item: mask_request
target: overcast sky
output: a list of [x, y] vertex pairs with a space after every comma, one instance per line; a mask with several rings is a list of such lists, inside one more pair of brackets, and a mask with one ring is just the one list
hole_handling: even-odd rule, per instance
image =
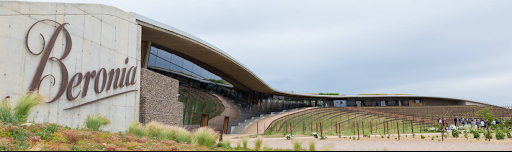
[[351, 95], [362, 93], [402, 93], [459, 98], [501, 105], [512, 103], [512, 0], [497, 1], [485, 0], [478, 1], [460, 0], [424, 1], [414, 0], [393, 1], [389, 0], [371, 1], [354, 0], [350, 1], [330, 0], [221, 0], [217, 1], [195, 0], [131, 0], [51, 0], [76, 3], [99, 3], [117, 7], [128, 12], [134, 12], [179, 29], [198, 37], [223, 50], [246, 66], [273, 88], [282, 91], [309, 92], [334, 92]]

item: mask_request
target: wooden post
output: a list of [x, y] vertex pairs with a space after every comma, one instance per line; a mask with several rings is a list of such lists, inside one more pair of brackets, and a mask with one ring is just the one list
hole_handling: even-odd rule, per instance
[[322, 123], [320, 123], [320, 129], [321, 137], [323, 137], [323, 130]]
[[293, 135], [293, 127], [291, 122], [290, 125], [290, 134]]
[[309, 131], [313, 132], [313, 128], [312, 123], [311, 121], [310, 124], [311, 130]]
[[369, 134], [373, 134], [373, 131], [372, 122], [370, 122], [370, 130], [371, 128], [370, 132], [372, 132]]
[[259, 134], [259, 125], [257, 120], [257, 137]]
[[[441, 135], [442, 134], [442, 141], [444, 141], [444, 124], [445, 122], [442, 123]], [[444, 121], [444, 120], [443, 120]]]
[[356, 127], [355, 129], [356, 125], [354, 121], [353, 128], [353, 135], [355, 135]]
[[[405, 133], [405, 122], [406, 121], [402, 120], [403, 124], [403, 131], [401, 132]], [[412, 125], [412, 124], [411, 123], [411, 125]]]
[[489, 141], [490, 141], [490, 137], [491, 137], [489, 130], [490, 126], [489, 127], [490, 124], [487, 120], [487, 125], [486, 126], [488, 134], [488, 138], [487, 136], [488, 140]]
[[357, 128], [358, 136], [358, 141], [360, 138], [359, 135], [360, 137], [359, 132], [359, 123], [357, 123]]
[[412, 134], [414, 135], [413, 121], [411, 119], [411, 126]]
[[389, 133], [389, 121], [386, 121], [387, 131], [388, 135]]
[[384, 136], [386, 136], [386, 126], [384, 122], [383, 123]]
[[400, 140], [399, 127], [399, 123], [397, 121], [397, 130], [398, 136], [398, 140]]
[[332, 129], [333, 120], [331, 119], [330, 129]]
[[363, 137], [365, 135], [364, 130], [364, 121], [360, 122], [362, 123], [362, 129]]
[[305, 134], [305, 122], [303, 122], [303, 134]]
[[220, 132], [219, 141], [222, 141], [223, 139], [223, 131], [218, 131]]

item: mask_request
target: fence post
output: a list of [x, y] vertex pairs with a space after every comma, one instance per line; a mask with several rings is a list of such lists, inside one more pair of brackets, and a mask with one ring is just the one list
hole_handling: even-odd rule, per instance
[[320, 128], [321, 138], [323, 138], [323, 132], [322, 123], [320, 123]]
[[384, 136], [386, 136], [386, 125], [383, 121], [383, 124]]
[[373, 131], [372, 122], [370, 122], [370, 130], [371, 128], [370, 132], [372, 132], [369, 134], [373, 134]]
[[[405, 133], [405, 122], [406, 121], [402, 120], [403, 124], [403, 131], [401, 132]], [[411, 125], [412, 125], [412, 124], [411, 123]]]
[[303, 122], [303, 134], [305, 134], [305, 122]]
[[360, 137], [359, 132], [359, 123], [357, 123], [357, 128], [358, 136], [358, 141], [360, 138], [359, 135]]
[[362, 129], [363, 137], [365, 135], [364, 130], [364, 121], [360, 122], [362, 123]]
[[411, 119], [411, 126], [412, 134], [414, 135], [413, 121]]
[[259, 125], [257, 120], [257, 137], [259, 134]]
[[397, 121], [397, 128], [398, 136], [398, 140], [400, 140], [399, 127], [399, 123]]
[[293, 135], [293, 127], [291, 122], [290, 125], [290, 134]]

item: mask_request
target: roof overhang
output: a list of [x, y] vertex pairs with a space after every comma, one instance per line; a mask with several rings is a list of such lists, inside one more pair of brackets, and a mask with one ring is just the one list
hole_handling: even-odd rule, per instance
[[240, 62], [218, 48], [192, 35], [175, 28], [156, 21], [132, 12], [132, 13], [136, 18], [138, 24], [142, 26], [142, 41], [146, 41], [154, 43], [158, 47], [163, 47], [172, 49], [171, 53], [173, 53], [188, 60], [221, 77], [232, 84], [235, 89], [246, 91], [255, 91], [268, 94], [294, 97], [313, 98], [335, 99], [352, 98], [377, 98], [382, 97], [386, 98], [395, 97], [420, 98], [431, 98], [463, 101], [487, 105], [491, 105], [474, 101], [452, 98], [428, 96], [406, 95], [347, 95], [343, 96], [337, 95], [319, 95], [292, 93], [274, 90]]

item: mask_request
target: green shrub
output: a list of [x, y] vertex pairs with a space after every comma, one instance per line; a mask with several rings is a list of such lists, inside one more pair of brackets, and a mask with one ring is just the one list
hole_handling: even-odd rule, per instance
[[508, 138], [512, 138], [512, 136], [509, 129], [508, 128], [503, 130], [504, 132], [505, 133], [506, 133]]
[[248, 137], [244, 137], [242, 138], [243, 148], [245, 149], [249, 148], [247, 147]]
[[174, 130], [170, 128], [166, 128], [164, 129], [160, 132], [159, 137], [160, 139], [171, 140], [176, 141], [175, 134], [174, 135]]
[[255, 141], [255, 150], [258, 151], [260, 150], [261, 146], [261, 145], [263, 141], [261, 137], [257, 137], [257, 139]]
[[18, 123], [26, 122], [26, 120], [33, 108], [42, 102], [43, 102], [44, 97], [41, 95], [34, 93], [28, 93], [20, 98], [17, 103], [16, 107], [14, 109], [14, 115], [17, 119]]
[[503, 140], [505, 137], [505, 135], [502, 130], [497, 130], [495, 134], [497, 140]]
[[85, 123], [86, 128], [90, 129], [94, 131], [99, 131], [101, 127], [105, 126], [106, 125], [110, 124], [110, 120], [107, 118], [103, 116], [97, 114], [90, 116], [87, 116]]
[[293, 144], [293, 150], [296, 151], [300, 151], [301, 149], [301, 141], [297, 140], [299, 139], [294, 139], [292, 140]]
[[231, 141], [228, 139], [226, 139], [225, 142], [228, 148], [231, 148]]
[[217, 147], [226, 148], [228, 148], [227, 144], [223, 141], [218, 143], [217, 142]]
[[433, 135], [431, 140], [434, 140], [435, 137]]
[[485, 139], [492, 139], [492, 133], [488, 134], [487, 130], [486, 132], [485, 130], [483, 133], [485, 137]]
[[312, 140], [310, 140], [309, 145], [309, 151], [316, 151], [316, 141]]
[[191, 133], [187, 130], [183, 128], [179, 127], [177, 127], [175, 128], [176, 142], [181, 143], [191, 143]]
[[465, 130], [464, 132], [464, 136], [467, 140], [469, 138], [467, 130]]
[[238, 140], [237, 143], [237, 147], [235, 148], [242, 148], [240, 146], [242, 141], [240, 140]]
[[3, 123], [4, 125], [9, 124], [18, 125], [18, 124], [26, 122], [27, 118], [34, 107], [43, 102], [44, 98], [43, 96], [36, 93], [29, 93], [24, 95], [17, 101], [16, 108], [15, 106], [14, 110], [9, 102], [9, 99], [4, 99], [0, 104], [0, 119]]
[[219, 136], [214, 130], [208, 127], [203, 127], [196, 129], [193, 136], [193, 140], [197, 142], [197, 144], [210, 148], [211, 147], [214, 145]]
[[459, 136], [459, 132], [455, 130], [453, 130], [451, 134], [452, 134], [453, 137], [458, 138]]
[[473, 133], [473, 137], [476, 139], [480, 139], [480, 133], [478, 131], [474, 131]]
[[129, 127], [127, 132], [133, 134], [137, 137], [147, 136], [147, 133], [143, 126], [138, 122], [136, 121], [132, 121], [134, 122], [130, 123]]
[[421, 139], [425, 139], [425, 136], [424, 135], [420, 135]]
[[149, 123], [145, 126], [147, 132], [150, 137], [159, 137], [161, 132], [163, 131], [166, 126], [163, 124], [159, 122], [153, 121]]

